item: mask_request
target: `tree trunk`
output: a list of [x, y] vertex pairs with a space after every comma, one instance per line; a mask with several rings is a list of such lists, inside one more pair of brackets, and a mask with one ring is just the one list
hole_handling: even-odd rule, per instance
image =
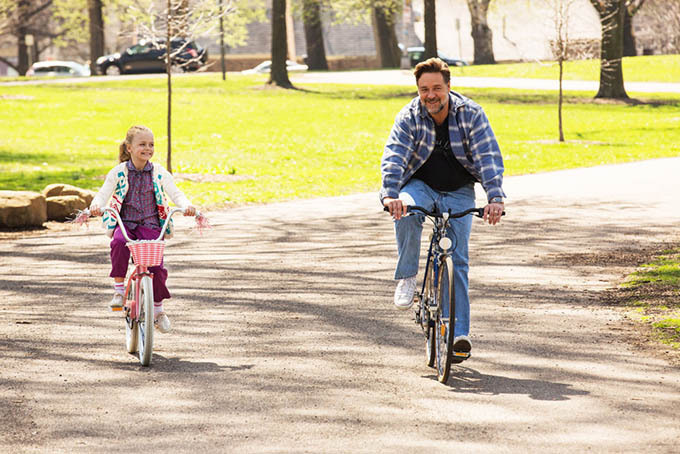
[[173, 31], [172, 25], [173, 23], [173, 11], [171, 7], [171, 0], [167, 0], [167, 12], [168, 16], [167, 21], [167, 34], [165, 62], [167, 77], [167, 149], [166, 168], [168, 172], [172, 173], [172, 161], [171, 157], [172, 153], [172, 149], [171, 145], [172, 141], [172, 73], [171, 47], [170, 44]]
[[271, 63], [270, 79], [267, 84], [274, 84], [280, 87], [287, 88], [294, 88], [289, 79], [286, 66], [287, 52], [286, 9], [286, 0], [272, 0], [272, 21]]
[[303, 15], [304, 29], [307, 53], [307, 64], [311, 70], [328, 70], [328, 65], [325, 52], [321, 15], [321, 10], [319, 0], [303, 0]]
[[632, 25], [632, 20], [633, 16], [626, 7], [626, 12], [624, 16], [623, 39], [624, 40], [623, 45], [624, 45], [623, 56], [636, 56], [637, 54], [635, 38]]
[[104, 54], [104, 27], [102, 11], [103, 7], [102, 0], [88, 0], [89, 21], [90, 43], [90, 66], [91, 74], [93, 75], [97, 74], [97, 67], [96, 60]]
[[590, 0], [600, 16], [602, 32], [601, 53], [600, 86], [595, 98], [628, 99], [624, 86], [622, 68], [623, 46], [623, 25], [626, 12], [625, 0]]
[[168, 2], [168, 8], [172, 9], [171, 36], [177, 38], [188, 38], [188, 16], [190, 9], [189, 0], [179, 0], [181, 1]]
[[297, 61], [295, 39], [294, 21], [293, 18], [291, 4], [291, 0], [286, 0], [286, 11], [285, 18], [286, 22], [287, 52], [287, 60]]
[[20, 26], [17, 30], [18, 57], [17, 66], [19, 75], [25, 76], [29, 68], [29, 62], [28, 47], [26, 44], [26, 27]]
[[380, 68], [396, 68], [400, 67], [401, 59], [401, 52], [398, 46], [396, 35], [394, 18], [397, 16], [398, 12], [389, 10], [379, 6], [373, 8], [372, 14], [372, 18], [377, 55]]
[[424, 58], [427, 59], [434, 57], [438, 57], [437, 47], [436, 24], [436, 11], [435, 0], [424, 0], [424, 21], [425, 41], [424, 45], [425, 51]]
[[19, 75], [25, 75], [29, 67], [29, 63], [28, 46], [26, 45], [27, 25], [30, 18], [28, 8], [30, 7], [28, 0], [19, 0], [17, 7], [18, 16], [19, 18], [16, 36], [17, 40], [17, 66]]
[[220, 45], [220, 58], [221, 64], [222, 80], [225, 81], [226, 79], [226, 63], [225, 58], [224, 35], [224, 28], [223, 5], [223, 0], [219, 0], [219, 13]]
[[474, 44], [474, 64], [496, 64], [493, 50], [493, 36], [492, 31], [488, 25], [487, 18], [490, 0], [467, 0], [469, 10], [471, 17], [471, 34]]
[[563, 123], [562, 115], [563, 99], [563, 75], [564, 59], [560, 56], [559, 61], [559, 82], [558, 115], [559, 142], [564, 142]]

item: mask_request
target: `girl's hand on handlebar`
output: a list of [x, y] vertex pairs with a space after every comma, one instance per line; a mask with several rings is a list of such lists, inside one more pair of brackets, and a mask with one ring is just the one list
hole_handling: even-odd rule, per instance
[[195, 216], [196, 214], [196, 209], [194, 206], [190, 205], [184, 209], [184, 216]]
[[407, 212], [407, 207], [400, 199], [388, 198], [384, 198], [383, 201], [384, 206], [388, 209], [394, 220], [399, 220], [403, 216], [405, 216]]
[[96, 204], [92, 204], [89, 209], [90, 215], [93, 216], [102, 216], [103, 214], [103, 210]]
[[504, 205], [503, 203], [489, 203], [484, 209], [483, 216], [483, 220], [491, 225], [494, 225], [500, 222], [503, 213]]

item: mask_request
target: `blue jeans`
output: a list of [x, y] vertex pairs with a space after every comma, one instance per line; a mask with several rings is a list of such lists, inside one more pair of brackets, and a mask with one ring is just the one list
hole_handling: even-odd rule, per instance
[[[470, 306], [468, 292], [468, 245], [472, 223], [472, 216], [466, 216], [462, 218], [450, 220], [447, 235], [452, 241], [455, 248], [451, 251], [454, 268], [455, 320], [455, 335], [468, 335], [470, 328]], [[441, 212], [447, 211], [458, 212], [475, 207], [475, 198], [474, 185], [470, 184], [452, 192], [441, 192], [434, 190], [419, 179], [411, 179], [400, 191], [399, 198], [407, 205], [417, 205], [432, 211], [436, 205]], [[399, 255], [394, 279], [401, 279], [417, 275], [420, 257], [422, 226], [425, 218], [421, 215], [410, 215], [395, 221], [395, 230]]]

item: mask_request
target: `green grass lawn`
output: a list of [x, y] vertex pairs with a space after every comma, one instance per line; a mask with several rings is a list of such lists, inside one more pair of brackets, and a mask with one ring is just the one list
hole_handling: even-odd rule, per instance
[[651, 326], [656, 337], [663, 342], [675, 348], [680, 350], [680, 248], [671, 248], [663, 252], [651, 262], [640, 267], [637, 271], [630, 275], [623, 286], [637, 296], [628, 302], [628, 306], [633, 309], [640, 319]]
[[[326, 196], [379, 190], [379, 158], [396, 114], [416, 92], [408, 87], [310, 85], [301, 90], [265, 89], [262, 76], [231, 76], [225, 84], [217, 74], [176, 78], [173, 102], [173, 171], [178, 174], [200, 174], [202, 181], [179, 180], [179, 185], [197, 205], [212, 206], [228, 203], [266, 202], [293, 198]], [[117, 162], [117, 147], [129, 126], [142, 123], [156, 132], [156, 162], [164, 164], [167, 143], [165, 79], [151, 79], [89, 84], [26, 86], [0, 86], [0, 189], [40, 191], [46, 184], [62, 182], [97, 190], [106, 172]], [[556, 93], [499, 89], [466, 89], [462, 92], [484, 106], [503, 151], [508, 175], [680, 155], [680, 96], [642, 95], [650, 104], [593, 103], [593, 93], [570, 93], [564, 111], [566, 143], [558, 143]]]

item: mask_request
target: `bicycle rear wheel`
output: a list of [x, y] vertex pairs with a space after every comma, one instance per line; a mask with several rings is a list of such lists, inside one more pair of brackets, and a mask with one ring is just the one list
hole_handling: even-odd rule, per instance
[[430, 257], [425, 278], [424, 293], [420, 302], [420, 315], [421, 325], [425, 333], [426, 341], [425, 345], [426, 351], [427, 367], [433, 367], [436, 357], [436, 346], [434, 328], [434, 324], [431, 319], [429, 307], [432, 303], [435, 297], [434, 278], [434, 258]]
[[455, 319], [455, 303], [452, 259], [445, 255], [442, 259], [438, 275], [437, 298], [437, 310], [435, 326], [437, 374], [439, 382], [446, 383], [448, 379], [453, 355], [453, 343]]
[[152, 356], [154, 332], [154, 309], [152, 279], [148, 276], [143, 276], [141, 279], [139, 296], [138, 300], [139, 308], [139, 317], [137, 321], [138, 334], [139, 338], [139, 358], [142, 365], [147, 366], [150, 364]]
[[126, 312], [125, 320], [126, 340], [126, 349], [128, 353], [133, 353], [137, 352], [138, 346], [138, 332], [136, 316], [136, 304], [134, 300], [135, 296], [138, 294], [137, 289], [139, 281], [137, 280], [131, 281], [133, 277], [131, 277], [126, 288], [125, 300], [125, 304], [124, 308]]

